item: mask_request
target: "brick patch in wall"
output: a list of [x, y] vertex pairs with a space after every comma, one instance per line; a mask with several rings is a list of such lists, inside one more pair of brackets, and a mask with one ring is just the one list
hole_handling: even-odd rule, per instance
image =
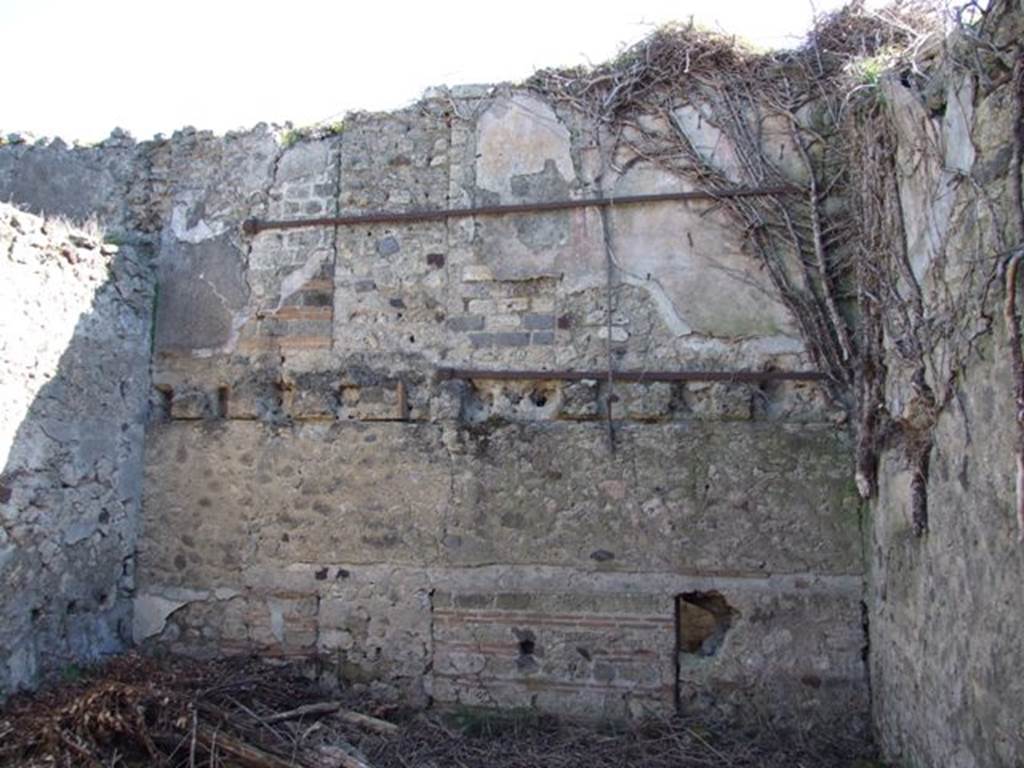
[[333, 335], [333, 282], [325, 273], [305, 283], [285, 300], [280, 307], [258, 312], [254, 321], [250, 321], [243, 330], [242, 337], [237, 346], [237, 351], [243, 354], [256, 354], [269, 352], [293, 350], [319, 350], [331, 348]]
[[436, 701], [523, 706], [540, 702], [583, 713], [621, 715], [645, 709], [665, 712], [674, 702], [675, 628], [672, 601], [646, 595], [619, 595], [599, 602], [589, 595], [508, 593], [464, 594], [436, 593], [433, 603], [433, 694]]

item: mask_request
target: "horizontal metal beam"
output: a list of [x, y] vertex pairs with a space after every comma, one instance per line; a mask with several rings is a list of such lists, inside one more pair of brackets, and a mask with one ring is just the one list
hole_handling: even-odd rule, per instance
[[[827, 378], [824, 373], [813, 371], [718, 371], [680, 370], [672, 371], [622, 370], [612, 372], [611, 377], [617, 382], [706, 382], [759, 383], [775, 381], [821, 381]], [[520, 380], [562, 380], [567, 381], [590, 380], [606, 380], [610, 377], [607, 370], [574, 371], [564, 370], [506, 370], [502, 371], [479, 369], [439, 368], [435, 374], [439, 380], [461, 379]]]
[[385, 211], [329, 217], [319, 217], [278, 220], [247, 219], [242, 226], [244, 234], [254, 235], [267, 230], [280, 230], [324, 226], [348, 226], [370, 224], [442, 221], [451, 218], [546, 212], [593, 207], [597, 208], [674, 201], [720, 199], [784, 194], [794, 191], [788, 187], [768, 187], [764, 188], [740, 188], [719, 192], [694, 191], [575, 199], [542, 202], [480, 206], [431, 210], [415, 210], [403, 212], [389, 212]]

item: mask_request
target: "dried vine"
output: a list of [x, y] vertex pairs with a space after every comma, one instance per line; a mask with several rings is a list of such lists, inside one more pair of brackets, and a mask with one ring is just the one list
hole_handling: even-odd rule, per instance
[[[712, 197], [740, 186], [779, 187], [790, 191], [761, 198], [717, 198], [717, 204], [741, 221], [748, 242], [798, 325], [816, 363], [829, 374], [835, 399], [845, 400], [853, 382], [857, 354], [854, 332], [845, 309], [852, 265], [839, 251], [850, 230], [846, 211], [825, 209], [825, 203], [841, 181], [831, 160], [825, 136], [799, 113], [831, 89], [820, 80], [841, 77], [844, 60], [853, 50], [875, 49], [903, 33], [874, 23], [854, 10], [836, 16], [820, 29], [814, 45], [797, 52], [755, 55], [741, 49], [734, 40], [687, 27], [663, 29], [609, 65], [590, 72], [541, 72], [530, 84], [588, 117], [599, 128], [596, 140], [615, 144], [606, 152], [624, 165], [643, 159], [693, 182]], [[730, 174], [717, 167], [694, 146], [677, 113], [681, 107], [693, 108], [721, 131], [736, 154], [738, 168]], [[804, 166], [803, 178], [793, 178], [771, 154], [764, 132], [772, 121], [787, 134]], [[839, 110], [833, 104], [832, 114], [819, 122], [827, 123]]]
[[[875, 493], [878, 454], [895, 436], [901, 441], [911, 472], [911, 519], [914, 532], [919, 535], [927, 531], [927, 489], [934, 430], [940, 409], [929, 381], [929, 356], [935, 341], [930, 334], [938, 325], [926, 312], [923, 292], [910, 260], [898, 185], [897, 142], [890, 116], [880, 99], [863, 102], [849, 122], [856, 187], [852, 195], [863, 222], [856, 255], [863, 344], [858, 391], [860, 399], [857, 451], [857, 482], [863, 496], [868, 497]], [[890, 357], [895, 365], [909, 369], [912, 393], [900, 418], [894, 421], [885, 408], [884, 392]]]
[[1013, 129], [1014, 133], [1013, 152], [1010, 170], [1010, 186], [1018, 245], [1008, 258], [1005, 273], [1005, 292], [1004, 315], [1009, 339], [1012, 370], [1014, 374], [1017, 436], [1016, 445], [1016, 474], [1015, 491], [1019, 541], [1024, 542], [1024, 352], [1022, 348], [1021, 318], [1018, 303], [1020, 282], [1018, 278], [1019, 264], [1024, 255], [1024, 191], [1022, 187], [1022, 173], [1024, 169], [1024, 48], [1018, 48], [1014, 67], [1012, 84], [1015, 103]]
[[[927, 286], [922, 284], [911, 260], [900, 195], [897, 136], [892, 108], [883, 97], [887, 81], [912, 90], [923, 103], [930, 78], [920, 60], [943, 55], [962, 71], [993, 55], [984, 23], [964, 27], [963, 44], [954, 53], [942, 49], [944, 18], [935, 2], [899, 3], [882, 12], [869, 12], [858, 2], [821, 19], [804, 46], [794, 51], [759, 54], [744, 50], [734, 39], [688, 27], [664, 28], [608, 64], [592, 70], [543, 71], [528, 84], [579, 115], [593, 129], [593, 142], [620, 174], [637, 162], [653, 163], [708, 194], [741, 225], [746, 244], [798, 326], [811, 360], [828, 375], [830, 396], [848, 409], [857, 439], [857, 486], [865, 498], [875, 495], [880, 452], [899, 444], [911, 471], [911, 526], [918, 536], [927, 531], [929, 470], [939, 416], [957, 398], [958, 384], [979, 340], [991, 330], [990, 294], [998, 279], [998, 258], [976, 258], [946, 282], [947, 242], [937, 244]], [[1016, 298], [1019, 251], [1006, 268], [1008, 321], [1016, 334], [1020, 473], [1018, 511], [1024, 532], [1024, 360], [1020, 360], [1020, 321]], [[682, 110], [717, 130], [735, 160], [727, 168], [696, 144]], [[897, 369], [910, 384], [897, 415], [887, 412], [887, 380]], [[782, 192], [758, 197], [722, 197], [737, 187], [780, 188]], [[979, 188], [956, 215], [977, 215], [968, 205], [993, 205]], [[798, 166], [781, 161], [779, 141], [791, 148]], [[925, 148], [937, 168], [943, 163], [939, 147]], [[975, 183], [964, 174], [950, 182], [956, 185]], [[978, 82], [993, 82], [979, 73]]]

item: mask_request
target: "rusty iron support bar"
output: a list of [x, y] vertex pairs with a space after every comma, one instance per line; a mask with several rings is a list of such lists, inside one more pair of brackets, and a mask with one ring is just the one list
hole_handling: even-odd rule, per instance
[[[706, 382], [759, 383], [775, 381], [822, 381], [827, 378], [826, 374], [814, 371], [701, 371], [696, 370], [668, 371], [628, 371], [616, 370], [614, 376], [616, 381], [627, 382]], [[575, 381], [588, 379], [603, 380], [607, 378], [607, 370], [576, 371], [560, 370], [506, 370], [502, 371], [478, 369], [439, 368], [435, 376], [440, 380], [464, 379], [515, 380], [552, 380]]]
[[415, 210], [403, 212], [388, 212], [384, 211], [329, 217], [319, 217], [279, 220], [246, 219], [242, 226], [243, 232], [251, 236], [266, 230], [279, 230], [321, 226], [347, 226], [367, 224], [443, 221], [450, 218], [548, 212], [590, 207], [598, 208], [659, 202], [747, 197], [789, 193], [794, 189], [787, 187], [768, 187], [764, 188], [742, 188], [714, 193], [695, 191], [560, 200], [543, 202], [481, 206], [432, 210]]

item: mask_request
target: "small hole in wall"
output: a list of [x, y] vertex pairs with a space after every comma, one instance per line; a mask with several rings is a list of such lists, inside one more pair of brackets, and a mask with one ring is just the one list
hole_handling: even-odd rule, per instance
[[530, 398], [531, 402], [537, 407], [544, 407], [547, 403], [547, 396], [543, 393], [537, 390], [531, 391]]
[[535, 633], [531, 630], [514, 628], [513, 632], [517, 640], [519, 654], [516, 659], [515, 665], [519, 672], [529, 675], [538, 672], [541, 667], [537, 657], [542, 655], [536, 645]]
[[227, 418], [229, 402], [230, 390], [228, 386], [222, 385], [217, 388], [217, 414], [218, 418]]
[[533, 656], [537, 654], [536, 637], [535, 633], [530, 629], [513, 628], [512, 632], [517, 641], [518, 649], [521, 658]]
[[680, 652], [700, 656], [708, 657], [716, 655], [720, 649], [737, 613], [719, 592], [715, 591], [682, 593], [677, 599], [677, 627], [678, 647]]
[[156, 386], [158, 416], [159, 420], [168, 421], [171, 417], [174, 394], [173, 388], [166, 386]]

